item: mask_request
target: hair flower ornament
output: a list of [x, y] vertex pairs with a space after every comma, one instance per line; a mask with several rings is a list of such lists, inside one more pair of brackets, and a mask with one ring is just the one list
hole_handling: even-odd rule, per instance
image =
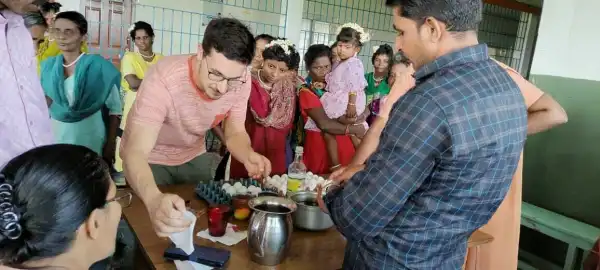
[[355, 23], [346, 23], [337, 28], [337, 32], [338, 36], [339, 34], [343, 28], [351, 28], [359, 33], [360, 37], [360, 43], [364, 44], [365, 43], [370, 41], [371, 39], [371, 35], [365, 31], [365, 29], [359, 25]]
[[22, 233], [22, 228], [19, 222], [20, 216], [13, 203], [13, 188], [11, 184], [5, 183], [5, 177], [0, 174], [0, 233], [6, 237], [12, 240], [18, 239]]
[[133, 24], [128, 28], [128, 32], [131, 32], [135, 30], [136, 24], [135, 23]]
[[373, 46], [372, 50], [373, 48], [373, 52], [376, 52], [380, 47], [380, 45], [376, 45], [378, 46]]
[[273, 46], [277, 46], [281, 47], [284, 51], [286, 55], [290, 55], [292, 47], [293, 48], [295, 48], [295, 46], [291, 41], [286, 39], [287, 40], [282, 39], [278, 39], [272, 41], [265, 46], [265, 48], [269, 48]]

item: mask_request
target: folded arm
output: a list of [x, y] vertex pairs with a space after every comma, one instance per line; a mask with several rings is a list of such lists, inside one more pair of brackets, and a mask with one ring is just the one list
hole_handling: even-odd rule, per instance
[[325, 198], [325, 203], [335, 224], [346, 237], [359, 241], [367, 237], [371, 237], [378, 234], [402, 209], [406, 201], [421, 185], [427, 178], [435, 165], [435, 161], [448, 147], [448, 130], [447, 123], [440, 108], [434, 102], [427, 98], [416, 94], [409, 94], [396, 105], [381, 138], [381, 144], [377, 152], [368, 161], [365, 169], [358, 173], [347, 182], [345, 186], [334, 190], [328, 193]]
[[124, 77], [127, 82], [129, 86], [132, 91], [136, 92], [140, 86], [142, 81], [143, 80], [139, 78], [134, 74], [129, 74]]
[[545, 131], [562, 124], [566, 123], [568, 120], [567, 114], [560, 104], [554, 100], [549, 94], [544, 94], [528, 108], [528, 121], [527, 134], [534, 134]]
[[131, 54], [132, 53], [126, 53], [123, 57], [121, 61], [121, 71], [122, 75], [132, 91], [136, 92], [140, 86], [142, 82], [142, 78], [141, 80], [136, 74], [134, 66], [134, 60]]

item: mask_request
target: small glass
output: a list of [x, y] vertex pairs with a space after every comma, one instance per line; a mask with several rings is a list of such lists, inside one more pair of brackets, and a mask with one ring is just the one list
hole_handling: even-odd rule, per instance
[[233, 212], [231, 207], [227, 205], [220, 204], [218, 205], [211, 205], [208, 207], [208, 211], [207, 215], [208, 219], [208, 225], [209, 235], [216, 237], [220, 237], [225, 235], [229, 219], [232, 215]]

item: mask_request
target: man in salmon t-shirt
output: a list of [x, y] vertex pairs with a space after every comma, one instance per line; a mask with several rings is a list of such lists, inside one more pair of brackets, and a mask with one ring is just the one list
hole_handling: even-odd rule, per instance
[[269, 160], [253, 151], [244, 126], [251, 83], [248, 67], [253, 59], [255, 48], [255, 40], [248, 28], [239, 21], [231, 18], [219, 18], [211, 21], [206, 28], [203, 41], [196, 55], [167, 56], [150, 68], [138, 91], [136, 100], [129, 114], [120, 152], [124, 162], [124, 169], [127, 181], [146, 206], [155, 230], [160, 237], [184, 230], [190, 223], [183, 218], [186, 208], [183, 200], [178, 195], [161, 193], [156, 184], [171, 184], [194, 183], [211, 180], [206, 167], [202, 166], [200, 155], [206, 152], [205, 145], [205, 135], [207, 131], [223, 122], [225, 142], [232, 156], [244, 164], [250, 175], [256, 178], [269, 175], [271, 169]]
[[[466, 259], [465, 270], [516, 270], [518, 262], [518, 250], [521, 214], [523, 154], [519, 163], [509, 190], [505, 198], [488, 223], [480, 229], [493, 236], [494, 240], [488, 244], [468, 249]], [[523, 96], [528, 109], [528, 124], [527, 131], [528, 135], [539, 133], [566, 122], [567, 116], [563, 108], [550, 96], [525, 79], [515, 70], [500, 62], [495, 61], [505, 69], [521, 90]]]

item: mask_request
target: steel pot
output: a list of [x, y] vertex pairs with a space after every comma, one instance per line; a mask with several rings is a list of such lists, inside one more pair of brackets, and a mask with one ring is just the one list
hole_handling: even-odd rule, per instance
[[331, 228], [334, 224], [329, 215], [323, 212], [318, 206], [316, 202], [317, 194], [316, 192], [306, 191], [302, 191], [294, 194], [291, 198], [297, 205], [297, 210], [292, 215], [294, 226], [300, 229], [314, 231], [319, 231]]
[[254, 212], [249, 222], [248, 231], [248, 247], [251, 260], [261, 265], [273, 266], [280, 264], [285, 258], [289, 249], [293, 230], [291, 214], [296, 210], [297, 205], [291, 200], [286, 198], [270, 196], [263, 196], [254, 198], [249, 201], [249, 206]]

